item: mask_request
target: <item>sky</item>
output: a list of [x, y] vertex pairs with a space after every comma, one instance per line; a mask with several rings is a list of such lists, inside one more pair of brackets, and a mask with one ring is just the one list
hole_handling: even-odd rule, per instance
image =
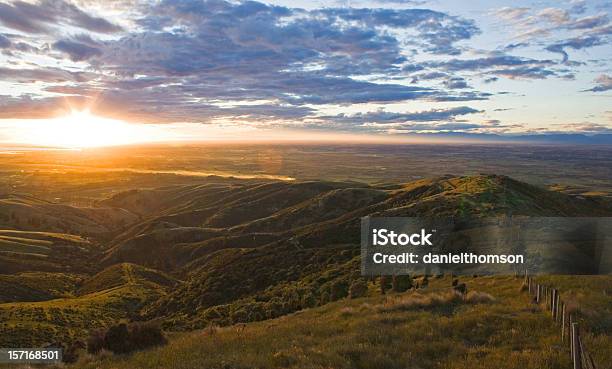
[[[206, 139], [228, 136], [244, 138], [344, 134], [396, 138], [418, 134], [537, 135], [561, 133], [612, 134], [612, 24], [609, 17], [612, 1], [559, 0], [555, 1], [338, 0], [332, 1], [109, 0], [105, 1], [79, 0], [0, 1], [0, 141], [23, 141], [25, 136], [63, 130], [100, 133], [122, 121], [155, 132], [152, 136]], [[96, 118], [97, 129], [77, 127], [84, 112]], [[62, 117], [70, 117], [71, 126], [62, 125]], [[115, 135], [129, 134], [118, 129]]]

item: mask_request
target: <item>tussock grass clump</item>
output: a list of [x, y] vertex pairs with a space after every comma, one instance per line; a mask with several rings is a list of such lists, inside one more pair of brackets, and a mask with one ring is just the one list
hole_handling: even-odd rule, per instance
[[376, 310], [380, 312], [386, 312], [402, 310], [406, 310], [454, 304], [462, 301], [463, 297], [461, 294], [451, 290], [446, 292], [438, 293], [430, 293], [428, 294], [416, 293], [405, 295], [399, 297], [387, 299], [384, 303], [375, 307]]
[[491, 295], [487, 293], [483, 292], [475, 291], [469, 291], [465, 297], [465, 302], [473, 304], [485, 303], [494, 302], [495, 298]]
[[446, 292], [434, 293], [430, 293], [426, 294], [418, 292], [387, 299], [384, 303], [376, 306], [374, 310], [381, 312], [385, 312], [416, 309], [423, 308], [431, 308], [464, 303], [475, 304], [491, 302], [495, 300], [493, 296], [487, 293], [475, 291], [470, 291], [465, 295], [455, 290], [444, 291]]

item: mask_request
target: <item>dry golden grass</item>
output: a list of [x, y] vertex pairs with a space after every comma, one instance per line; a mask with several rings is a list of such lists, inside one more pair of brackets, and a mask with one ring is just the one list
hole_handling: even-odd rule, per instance
[[[478, 278], [460, 278], [473, 291], [464, 297], [449, 291], [450, 278], [431, 279], [427, 290], [343, 300], [276, 319], [260, 322], [222, 328], [212, 327], [196, 332], [178, 334], [171, 338], [167, 346], [137, 353], [131, 356], [88, 357], [73, 367], [95, 369], [145, 369], [248, 368], [347, 368], [382, 369], [390, 368], [481, 369], [512, 369], [539, 368], [565, 369], [570, 367], [569, 354], [560, 340], [558, 329], [541, 307], [533, 304], [528, 294], [519, 292], [521, 280], [513, 277], [482, 277]], [[595, 337], [601, 345], [611, 343], [610, 336], [601, 334]], [[599, 358], [598, 368], [608, 369], [609, 365]], [[583, 288], [590, 288], [588, 278], [583, 284]]]

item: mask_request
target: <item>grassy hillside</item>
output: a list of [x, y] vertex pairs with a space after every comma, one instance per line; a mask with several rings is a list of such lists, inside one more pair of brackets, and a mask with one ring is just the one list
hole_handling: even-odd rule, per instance
[[94, 268], [95, 259], [99, 257], [99, 247], [89, 240], [80, 236], [71, 234], [47, 232], [22, 231], [10, 229], [1, 229], [0, 234], [0, 269], [3, 273], [7, 274], [31, 271], [85, 273]]
[[38, 302], [21, 302], [0, 304], [0, 347], [33, 347], [53, 343], [61, 343], [65, 346], [71, 343], [84, 340], [91, 330], [117, 323], [121, 320], [130, 320], [138, 317], [141, 308], [162, 296], [179, 281], [156, 271], [132, 264], [118, 264], [95, 275], [85, 281], [76, 292], [79, 296], [74, 296]]
[[[470, 278], [468, 287], [495, 296], [493, 301], [476, 293], [468, 303], [447, 292], [450, 279], [432, 279], [427, 290], [399, 296], [380, 297], [372, 290], [366, 300], [346, 300], [352, 286], [364, 284], [360, 272], [360, 218], [364, 216], [475, 217], [504, 215], [571, 216], [612, 216], [610, 205], [597, 197], [573, 196], [540, 188], [502, 176], [480, 175], [463, 177], [446, 176], [400, 184], [367, 185], [348, 182], [247, 180], [203, 178], [197, 183], [114, 192], [109, 198], [97, 201], [94, 208], [67, 208], [67, 219], [76, 227], [84, 226], [86, 233], [71, 229], [60, 232], [36, 232], [9, 219], [0, 237], [0, 347], [25, 347], [57, 342], [83, 342], [91, 330], [131, 320], [156, 320], [171, 332], [247, 323], [243, 329], [223, 328], [214, 333], [180, 334], [169, 346], [150, 353], [160, 361], [159, 367], [377, 367], [400, 367], [411, 361], [414, 367], [483, 367], [478, 358], [494, 363], [486, 367], [565, 367], [567, 357], [554, 351], [556, 340], [538, 308], [528, 304], [528, 297], [517, 293], [520, 283], [510, 278]], [[610, 326], [607, 280], [571, 278], [557, 281], [573, 297], [585, 323], [593, 327], [588, 340], [592, 348], [609, 344]], [[29, 198], [5, 196], [4, 206], [28, 209], [34, 214], [54, 215], [58, 204]], [[182, 363], [176, 356], [190, 349], [200, 354]], [[148, 367], [140, 353], [129, 359], [134, 367]], [[449, 359], [433, 359], [433, 351], [448, 354]], [[211, 351], [218, 346], [227, 361]], [[114, 367], [116, 358], [100, 364]], [[438, 295], [420, 296], [422, 292]]]
[[[121, 262], [131, 262], [166, 270], [183, 266], [195, 254], [191, 254], [201, 243], [213, 238], [264, 233], [277, 233], [281, 239], [293, 239], [307, 245], [327, 243], [358, 243], [359, 218], [363, 216], [490, 216], [508, 214], [539, 216], [604, 216], [612, 214], [610, 205], [595, 198], [575, 197], [543, 189], [502, 176], [480, 175], [481, 176], [455, 177], [449, 176], [417, 181], [400, 186], [370, 187], [353, 183], [297, 182], [247, 183], [243, 185], [229, 184], [221, 191], [221, 184], [164, 188], [164, 199], [176, 199], [175, 207], [163, 206], [157, 215], [151, 215], [118, 236], [113, 240], [105, 258], [106, 265]], [[155, 191], [138, 191], [112, 197], [112, 206], [131, 208], [135, 196], [142, 203], [157, 203], [159, 194]], [[209, 254], [204, 249], [201, 254]], [[215, 250], [221, 249], [218, 243]], [[228, 243], [227, 248], [235, 247]]]
[[69, 233], [97, 237], [108, 237], [111, 232], [126, 226], [138, 219], [135, 215], [123, 209], [103, 207], [91, 208], [82, 208], [39, 199], [30, 195], [18, 194], [0, 195], [0, 228], [5, 228], [29, 231], [43, 231], [61, 233]]
[[159, 271], [134, 264], [126, 263], [116, 264], [98, 273], [84, 281], [80, 286], [77, 292], [80, 295], [85, 295], [90, 293], [102, 291], [125, 285], [138, 285], [149, 286], [154, 289], [163, 289], [175, 286], [179, 281]]
[[[518, 291], [522, 280], [511, 277], [486, 277], [462, 279], [471, 291], [465, 301], [448, 292], [449, 278], [432, 279], [426, 289], [382, 296], [371, 290], [369, 298], [345, 299], [317, 308], [304, 310], [278, 319], [221, 328], [210, 328], [174, 336], [167, 346], [142, 352], [126, 357], [83, 357], [75, 368], [148, 368], [152, 369], [239, 368], [255, 367], [262, 368], [462, 368], [570, 368], [569, 355], [565, 346], [561, 344], [558, 329], [542, 309], [531, 302], [528, 295]], [[602, 282], [596, 278], [573, 277], [587, 290]], [[601, 368], [611, 368], [603, 350], [597, 358]], [[598, 337], [602, 343], [612, 346], [612, 341], [609, 333]], [[611, 277], [605, 277], [608, 284]]]
[[41, 301], [64, 297], [70, 297], [75, 293], [76, 287], [85, 277], [79, 275], [64, 273], [30, 272], [25, 272], [12, 275], [0, 275], [0, 303], [13, 302]]
[[[277, 316], [273, 311], [291, 312], [306, 306], [302, 300], [315, 300], [317, 305], [328, 301], [329, 287], [303, 282], [307, 279], [316, 279], [338, 266], [348, 262], [359, 253], [360, 217], [368, 215], [379, 216], [493, 216], [497, 215], [588, 216], [612, 214], [610, 209], [593, 199], [577, 198], [539, 188], [501, 176], [482, 175], [469, 177], [443, 177], [417, 181], [398, 186], [387, 186], [383, 189], [336, 184], [290, 183], [248, 186], [230, 191], [227, 205], [218, 214], [207, 211], [208, 219], [200, 220], [209, 225], [225, 217], [228, 212], [253, 210], [247, 218], [236, 217], [231, 228], [201, 228], [174, 224], [171, 228], [149, 231], [150, 227], [140, 228], [143, 233], [110, 249], [106, 257], [107, 262], [128, 261], [166, 270], [177, 270], [186, 279], [186, 283], [147, 308], [145, 313], [148, 318], [164, 318], [171, 326], [189, 327], [206, 325], [210, 320], [232, 322], [233, 311], [247, 311], [243, 315], [258, 317]], [[278, 208], [279, 202], [271, 194], [290, 194], [299, 193], [292, 187], [314, 191], [294, 205]], [[346, 290], [358, 268], [358, 262], [353, 270], [346, 270], [339, 280]], [[287, 304], [288, 295], [296, 295], [287, 308], [271, 307], [273, 297]], [[188, 215], [197, 210], [198, 199], [191, 199]], [[269, 288], [281, 291], [275, 296], [261, 297]], [[254, 214], [264, 214], [263, 218], [253, 221]], [[252, 233], [267, 229], [277, 233]], [[148, 224], [156, 224], [160, 219], [152, 218]], [[174, 215], [175, 221], [183, 219], [183, 215]], [[268, 215], [268, 209], [275, 208], [275, 213]], [[254, 193], [264, 197], [254, 199]]]
[[586, 332], [583, 336], [585, 343], [596, 359], [597, 363], [601, 363], [603, 368], [612, 368], [612, 361], [608, 360], [612, 357], [612, 276], [573, 276], [565, 275], [563, 276], [541, 276], [536, 279], [538, 283], [549, 285], [559, 289], [563, 301], [567, 303], [569, 310], [577, 312], [577, 320], [582, 327], [587, 327]]
[[86, 338], [91, 330], [113, 324], [122, 319], [130, 319], [135, 317], [142, 305], [159, 297], [160, 293], [134, 285], [124, 285], [112, 289], [81, 296], [77, 298], [58, 299], [40, 302], [27, 302], [0, 304], [0, 329], [3, 333], [0, 339], [1, 347], [35, 347], [53, 343], [67, 344]]

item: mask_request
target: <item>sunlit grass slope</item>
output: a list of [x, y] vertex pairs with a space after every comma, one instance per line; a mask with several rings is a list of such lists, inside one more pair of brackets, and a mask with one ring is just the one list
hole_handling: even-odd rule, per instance
[[63, 273], [33, 272], [18, 273], [20, 274], [8, 275], [0, 274], [0, 303], [12, 302], [41, 301], [64, 297], [70, 297], [74, 294], [77, 284], [81, 282], [84, 277], [78, 275]]
[[[221, 328], [211, 328], [173, 336], [167, 346], [126, 356], [85, 357], [74, 367], [130, 369], [141, 368], [187, 369], [204, 368], [455, 368], [459, 369], [498, 368], [570, 368], [569, 353], [561, 343], [558, 328], [540, 307], [532, 303], [527, 293], [520, 291], [521, 280], [513, 277], [486, 277], [461, 279], [471, 292], [466, 302], [451, 294], [448, 289], [450, 278], [431, 279], [426, 289], [398, 294], [378, 295], [372, 285], [369, 297], [336, 301], [322, 307], [304, 310], [278, 319]], [[587, 277], [573, 277], [582, 281], [582, 288], [591, 288], [600, 281]], [[610, 336], [602, 335], [599, 339], [610, 345]], [[601, 367], [606, 369], [605, 362], [600, 361]], [[609, 305], [610, 299], [601, 303]]]
[[60, 343], [64, 346], [77, 341], [86, 339], [92, 330], [110, 325], [122, 320], [130, 320], [135, 318], [142, 307], [166, 293], [166, 289], [178, 282], [171, 278], [152, 270], [136, 265], [124, 263], [109, 268], [86, 280], [78, 292], [81, 296], [37, 302], [24, 302], [0, 304], [0, 329], [3, 333], [0, 337], [0, 347], [38, 347], [48, 344]]

